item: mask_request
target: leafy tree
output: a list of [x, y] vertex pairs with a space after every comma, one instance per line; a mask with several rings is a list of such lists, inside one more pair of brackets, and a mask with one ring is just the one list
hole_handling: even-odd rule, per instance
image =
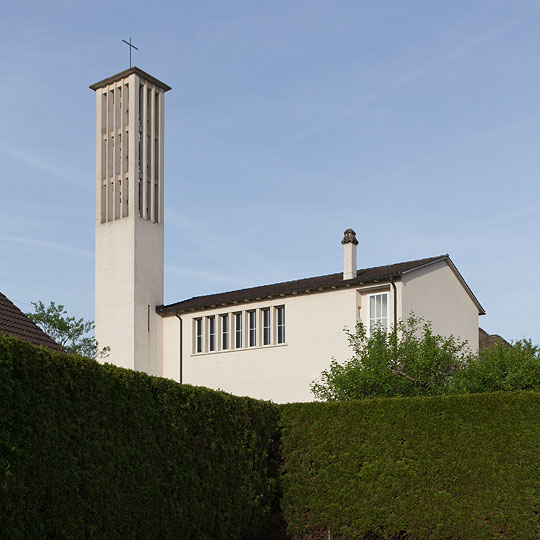
[[46, 308], [42, 301], [32, 302], [34, 309], [34, 313], [27, 313], [27, 316], [43, 330], [63, 348], [66, 352], [78, 354], [90, 358], [104, 358], [108, 356], [110, 351], [110, 347], [104, 347], [100, 349], [93, 335], [88, 334], [94, 330], [95, 325], [93, 321], [87, 321], [82, 318], [76, 319], [75, 317], [69, 316], [63, 305], [52, 302]]
[[369, 336], [366, 327], [359, 322], [354, 333], [345, 330], [354, 356], [342, 365], [333, 359], [328, 370], [323, 371], [319, 380], [312, 383], [311, 389], [316, 398], [324, 400], [346, 400], [384, 397], [431, 395], [453, 392], [452, 382], [455, 374], [473, 358], [465, 343], [453, 337], [444, 337], [434, 334], [430, 323], [413, 315], [406, 321], [401, 321], [389, 332], [380, 326], [373, 328]]
[[470, 393], [500, 391], [527, 390], [540, 390], [540, 346], [533, 344], [531, 340], [524, 339], [516, 342], [510, 346], [506, 344], [497, 343], [494, 347], [481, 349], [478, 355], [471, 359], [456, 375], [454, 380], [455, 392]]

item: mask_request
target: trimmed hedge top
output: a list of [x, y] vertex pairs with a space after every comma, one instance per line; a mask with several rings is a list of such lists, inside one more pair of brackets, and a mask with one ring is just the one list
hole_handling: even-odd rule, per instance
[[540, 393], [518, 392], [325, 403], [291, 404], [282, 407], [282, 450], [285, 466], [283, 510], [290, 520], [289, 531], [299, 537], [330, 531], [335, 537], [359, 538], [470, 539], [530, 539], [539, 537], [540, 507]]
[[16, 339], [0, 336], [0, 536], [12, 539], [39, 538], [159, 539], [174, 538], [255, 538], [266, 524], [275, 495], [278, 468], [270, 455], [277, 424], [277, 408], [269, 403], [175, 383], [170, 381], [72, 356], [59, 356]]

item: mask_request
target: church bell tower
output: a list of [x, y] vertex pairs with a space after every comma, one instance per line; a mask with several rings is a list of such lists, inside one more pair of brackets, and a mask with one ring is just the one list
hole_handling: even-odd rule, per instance
[[100, 347], [109, 346], [111, 350], [107, 362], [155, 375], [162, 376], [162, 320], [155, 310], [156, 306], [163, 304], [164, 276], [164, 231], [163, 222], [164, 194], [163, 153], [164, 131], [164, 95], [170, 87], [137, 67], [133, 67], [90, 86], [96, 93], [96, 201], [95, 272], [95, 334]]

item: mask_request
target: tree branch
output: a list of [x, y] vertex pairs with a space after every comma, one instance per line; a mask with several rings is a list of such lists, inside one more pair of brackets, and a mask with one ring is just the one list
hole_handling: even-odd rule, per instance
[[396, 375], [400, 376], [410, 381], [416, 385], [423, 387], [426, 387], [426, 385], [423, 381], [415, 379], [406, 373], [398, 369], [394, 369], [396, 370], [392, 370], [392, 373]]

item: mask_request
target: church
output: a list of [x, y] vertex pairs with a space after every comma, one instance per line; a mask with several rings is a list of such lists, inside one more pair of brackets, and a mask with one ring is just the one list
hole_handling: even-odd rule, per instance
[[331, 359], [345, 360], [351, 356], [344, 330], [362, 322], [368, 329], [377, 323], [388, 329], [412, 312], [432, 322], [435, 333], [466, 340], [471, 351], [478, 351], [478, 319], [485, 311], [447, 254], [370, 268], [357, 268], [357, 238], [353, 229], [347, 229], [342, 239], [343, 257], [337, 273], [196, 297], [164, 305], [164, 96], [171, 87], [135, 66], [89, 86], [96, 94], [95, 331], [98, 344], [112, 348], [107, 362], [184, 383], [203, 386], [281, 403], [313, 400], [309, 385], [329, 366]]

